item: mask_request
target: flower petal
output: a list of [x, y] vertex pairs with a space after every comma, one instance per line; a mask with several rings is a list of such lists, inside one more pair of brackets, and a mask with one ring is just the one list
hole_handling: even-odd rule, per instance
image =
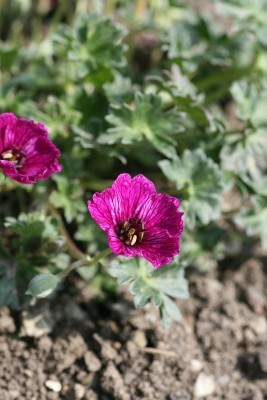
[[129, 174], [121, 174], [112, 185], [112, 188], [107, 189], [100, 193], [95, 193], [92, 201], [88, 201], [88, 209], [92, 216], [103, 230], [107, 232], [110, 227], [120, 224], [134, 217], [139, 204], [145, 203], [149, 198], [156, 193], [155, 187], [152, 182], [151, 182], [142, 175], [137, 175], [133, 180]]
[[[166, 194], [156, 194], [155, 185], [142, 175], [138, 175], [132, 179], [130, 175], [126, 174], [121, 174], [114, 183], [112, 187], [94, 195], [92, 201], [88, 201], [88, 207], [92, 216], [100, 226], [108, 235], [109, 246], [115, 254], [123, 255], [127, 257], [139, 256], [145, 258], [152, 263], [156, 269], [172, 261], [173, 257], [179, 253], [180, 249], [180, 236], [183, 230], [183, 213], [177, 210], [180, 204], [179, 200]], [[131, 229], [141, 229], [139, 220], [140, 219], [145, 228], [143, 236], [139, 230], [132, 245], [127, 245], [124, 236], [120, 239], [118, 235], [118, 227], [125, 222], [130, 222]], [[129, 219], [137, 217], [133, 222]], [[134, 226], [135, 222], [139, 228]]]
[[3, 160], [0, 159], [0, 167], [4, 174], [21, 183], [28, 184], [34, 183], [38, 180], [42, 179], [46, 179], [52, 174], [61, 171], [61, 167], [58, 163], [57, 159], [60, 155], [59, 151], [53, 143], [48, 138], [48, 133], [45, 127], [42, 123], [35, 123], [34, 121], [18, 118], [12, 113], [0, 114], [0, 156], [3, 151], [9, 150], [12, 151], [17, 151], [22, 154], [23, 161], [18, 161], [17, 168], [13, 161]]
[[151, 196], [156, 195], [156, 190], [154, 184], [149, 180], [142, 175], [141, 174], [136, 176], [132, 179], [129, 174], [121, 174], [116, 180], [112, 186], [114, 190], [114, 194], [120, 199], [119, 206], [120, 206], [117, 212], [117, 220], [121, 223], [126, 221], [136, 216], [140, 208]]
[[2, 151], [6, 149], [5, 144], [6, 138], [8, 140], [12, 138], [14, 134], [13, 127], [16, 122], [17, 118], [16, 117], [13, 113], [4, 113], [0, 115], [0, 153], [2, 153]]
[[155, 227], [145, 233], [146, 235], [144, 239], [141, 243], [136, 246], [136, 255], [140, 256], [146, 259], [152, 263], [155, 268], [158, 268], [171, 262], [175, 255], [179, 254], [180, 250], [180, 235], [172, 236], [171, 237], [167, 229], [162, 229]]
[[114, 193], [113, 189], [109, 188], [100, 193], [94, 193], [92, 201], [88, 201], [88, 209], [91, 214], [93, 218], [106, 233], [111, 227], [116, 226], [116, 213], [118, 206], [116, 203], [117, 202], [117, 198]]
[[139, 215], [144, 225], [146, 231], [156, 226], [163, 229], [167, 229], [171, 236], [180, 235], [183, 230], [183, 219], [182, 221], [183, 212], [177, 211], [180, 204], [179, 200], [173, 197], [166, 194], [159, 194], [150, 198], [141, 206], [140, 210]]

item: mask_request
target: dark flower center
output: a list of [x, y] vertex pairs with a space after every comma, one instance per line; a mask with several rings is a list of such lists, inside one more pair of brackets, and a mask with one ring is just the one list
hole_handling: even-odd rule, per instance
[[5, 160], [13, 163], [17, 169], [21, 168], [26, 158], [26, 153], [23, 151], [19, 149], [20, 148], [16, 146], [12, 146], [10, 149], [6, 150], [3, 151], [0, 155], [0, 160]]
[[137, 220], [137, 217], [134, 217], [123, 223], [118, 225], [117, 233], [120, 240], [124, 243], [129, 246], [133, 246], [137, 243], [139, 243], [143, 240], [145, 229], [144, 230], [144, 225], [141, 220]]

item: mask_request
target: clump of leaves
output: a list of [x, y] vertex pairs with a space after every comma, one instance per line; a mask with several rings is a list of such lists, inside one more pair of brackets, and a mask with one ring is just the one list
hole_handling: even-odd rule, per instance
[[[191, 263], [206, 270], [226, 255], [228, 242], [235, 234], [235, 239], [243, 243], [245, 234], [259, 240], [266, 250], [267, 147], [266, 90], [266, 0], [214, 0], [215, 8], [225, 19], [217, 19], [204, 8], [198, 13], [187, 1], [168, 1], [144, 2], [144, 13], [140, 13], [139, 2], [109, 2], [109, 19], [104, 14], [107, 10], [103, 1], [75, 2], [64, 9], [48, 6], [47, 15], [41, 17], [28, 1], [25, 7], [18, 1], [11, 10], [4, 4], [0, 34], [1, 81], [0, 96], [0, 112], [13, 111], [20, 117], [31, 118], [44, 123], [60, 151], [63, 171], [52, 179], [26, 189], [3, 178], [0, 189], [0, 220], [6, 221], [0, 226], [0, 303], [19, 308], [31, 297], [24, 294], [30, 281], [28, 293], [37, 297], [49, 295], [68, 272], [78, 268], [81, 277], [92, 284], [97, 273], [105, 280], [104, 268], [90, 267], [93, 256], [105, 255], [106, 237], [92, 223], [86, 209], [86, 201], [96, 191], [103, 191], [122, 172], [145, 175], [153, 181], [158, 189], [179, 198], [184, 211], [185, 231], [182, 236], [181, 257], [157, 272], [144, 260], [120, 258], [106, 263], [108, 271], [121, 283], [129, 282], [136, 306], [143, 306], [151, 301], [159, 309], [165, 325], [170, 316], [176, 320], [180, 317], [174, 299], [188, 296], [184, 268]], [[241, 199], [233, 210], [228, 203], [225, 211], [225, 192], [231, 190]], [[221, 223], [225, 217], [235, 223], [230, 225]]]
[[204, 225], [220, 216], [220, 209], [221, 195], [224, 188], [224, 182], [223, 175], [219, 167], [212, 159], [208, 158], [202, 150], [199, 149], [194, 151], [185, 150], [182, 158], [176, 157], [173, 161], [163, 160], [158, 163], [160, 167], [168, 179], [175, 184], [178, 190], [184, 190], [185, 194], [185, 199], [183, 202], [183, 207], [186, 213], [186, 226], [194, 228], [198, 219]]
[[177, 257], [171, 264], [162, 269], [156, 270], [144, 259], [128, 259], [124, 257], [119, 257], [119, 259], [112, 262], [108, 270], [111, 276], [115, 277], [120, 285], [130, 283], [129, 290], [133, 296], [134, 303], [136, 307], [143, 307], [152, 301], [155, 307], [159, 308], [162, 319], [162, 323], [164, 327], [168, 326], [170, 319], [180, 321], [181, 315], [178, 307], [172, 299], [186, 299], [188, 296], [188, 286], [187, 281], [184, 276], [184, 269], [182, 264]]

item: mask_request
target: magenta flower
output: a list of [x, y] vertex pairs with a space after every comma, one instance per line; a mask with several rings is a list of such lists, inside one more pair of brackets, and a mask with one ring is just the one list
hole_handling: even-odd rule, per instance
[[43, 124], [23, 119], [18, 118], [12, 113], [5, 113], [0, 115], [0, 170], [7, 176], [23, 184], [30, 184], [34, 183], [38, 180], [44, 180], [54, 173], [61, 171], [61, 167], [58, 163], [57, 159], [60, 155], [59, 151], [55, 146], [48, 138], [48, 132]]
[[172, 261], [173, 257], [180, 252], [180, 236], [183, 230], [182, 212], [178, 211], [179, 204], [179, 200], [166, 194], [157, 194], [154, 184], [142, 175], [138, 175], [133, 178], [128, 174], [120, 174], [111, 187], [100, 193], [95, 193], [92, 201], [88, 201], [88, 209], [92, 216], [99, 225], [108, 235], [109, 246], [115, 254], [128, 257], [139, 256], [144, 258], [151, 262], [156, 269]]

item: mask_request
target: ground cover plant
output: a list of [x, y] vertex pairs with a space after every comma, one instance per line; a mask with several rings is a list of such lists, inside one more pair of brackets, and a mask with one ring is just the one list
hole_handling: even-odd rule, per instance
[[[20, 310], [28, 306], [33, 297], [57, 296], [56, 291], [74, 290], [68, 278], [74, 270], [84, 282], [94, 288], [96, 296], [106, 301], [116, 293], [117, 285], [127, 285], [136, 307], [143, 307], [151, 302], [159, 310], [163, 326], [167, 326], [171, 319], [179, 320], [181, 315], [174, 299], [189, 297], [185, 269], [193, 265], [203, 270], [227, 256], [231, 243], [240, 245], [260, 241], [263, 249], [267, 250], [267, 152], [266, 115], [267, 91], [266, 78], [267, 66], [265, 24], [267, 13], [265, 2], [216, 1], [200, 10], [191, 2], [170, 0], [104, 1], [78, 1], [73, 2], [63, 1], [24, 1], [2, 2], [0, 30], [1, 87], [0, 98], [0, 163], [1, 177], [0, 234], [0, 304]], [[235, 204], [226, 200], [228, 193], [234, 194]]]

